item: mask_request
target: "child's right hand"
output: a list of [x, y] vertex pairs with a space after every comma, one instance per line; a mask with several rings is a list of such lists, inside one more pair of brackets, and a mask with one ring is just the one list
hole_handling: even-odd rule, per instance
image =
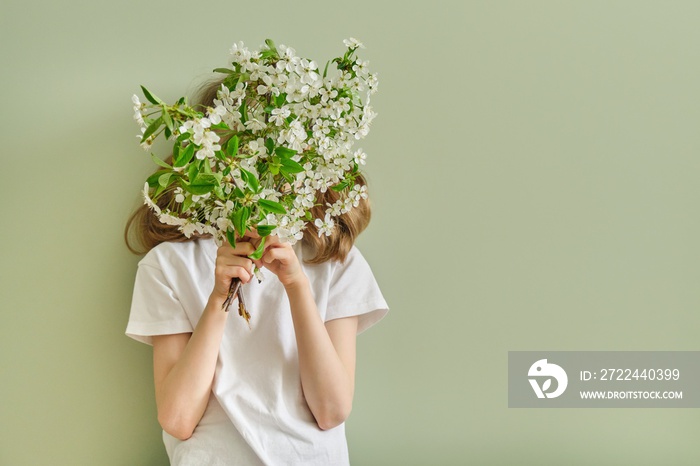
[[236, 242], [236, 247], [234, 248], [227, 242], [217, 249], [217, 253], [215, 269], [215, 277], [214, 288], [211, 295], [212, 298], [222, 301], [226, 299], [229, 291], [232, 279], [235, 277], [239, 278], [244, 285], [252, 279], [254, 265], [252, 260], [247, 257], [255, 251], [256, 247], [244, 239]]

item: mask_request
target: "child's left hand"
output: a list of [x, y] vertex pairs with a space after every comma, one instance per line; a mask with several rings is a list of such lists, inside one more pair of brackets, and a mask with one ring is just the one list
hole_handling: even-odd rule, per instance
[[265, 251], [260, 260], [255, 262], [259, 268], [264, 266], [276, 275], [285, 288], [303, 283], [307, 278], [292, 247], [289, 243], [283, 243], [275, 236], [269, 236], [266, 238]]

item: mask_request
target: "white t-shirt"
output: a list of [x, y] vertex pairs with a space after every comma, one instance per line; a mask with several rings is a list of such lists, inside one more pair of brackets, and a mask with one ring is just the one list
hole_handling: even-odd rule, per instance
[[[272, 272], [263, 269], [265, 278], [260, 284], [255, 279], [241, 288], [251, 317], [251, 329], [238, 314], [236, 302], [231, 305], [219, 352], [210, 401], [203, 417], [190, 439], [182, 442], [163, 431], [164, 442], [172, 465], [248, 465], [261, 464], [346, 465], [349, 461], [344, 425], [325, 431], [319, 429], [305, 401], [301, 388], [297, 349], [289, 303], [283, 286]], [[151, 250], [138, 264], [130, 316], [126, 331], [127, 336], [151, 345], [151, 335], [193, 332], [213, 288], [217, 246], [211, 238], [181, 243], [162, 243]], [[344, 263], [336, 262], [309, 265], [303, 262], [306, 250], [300, 241], [293, 247], [310, 282], [313, 295], [323, 321], [359, 315], [358, 333], [379, 321], [389, 310], [368, 264], [357, 248], [353, 247]]]

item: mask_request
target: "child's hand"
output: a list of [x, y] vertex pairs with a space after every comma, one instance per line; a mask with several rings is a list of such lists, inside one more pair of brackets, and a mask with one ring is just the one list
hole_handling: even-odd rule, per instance
[[268, 269], [277, 276], [280, 281], [286, 288], [300, 284], [306, 280], [306, 276], [292, 247], [289, 243], [283, 243], [275, 236], [269, 236], [266, 238], [265, 251], [260, 260], [255, 262], [258, 267], [264, 267]]
[[226, 300], [232, 279], [236, 277], [240, 279], [242, 284], [250, 281], [253, 276], [253, 261], [246, 256], [253, 253], [256, 247], [248, 241], [242, 240], [236, 243], [235, 249], [227, 242], [217, 249], [214, 290], [212, 292], [212, 297]]

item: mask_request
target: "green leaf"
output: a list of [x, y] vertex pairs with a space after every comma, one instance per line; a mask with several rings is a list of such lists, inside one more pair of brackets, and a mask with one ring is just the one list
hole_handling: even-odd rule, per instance
[[276, 227], [275, 225], [257, 225], [256, 230], [257, 228], [257, 232], [261, 237], [265, 237], [270, 235], [271, 233]]
[[325, 66], [323, 74], [323, 78], [325, 79], [326, 78], [329, 65], [331, 62], [332, 61], [328, 61]]
[[223, 81], [223, 83], [229, 90], [233, 90], [236, 86], [237, 78], [235, 74], [230, 74], [230, 75], [226, 77]]
[[285, 93], [280, 93], [280, 95], [276, 96], [275, 99], [275, 103], [277, 107], [282, 107], [284, 104], [286, 100], [287, 94]]
[[158, 179], [158, 184], [164, 188], [168, 186], [169, 184], [170, 179], [173, 174], [172, 172], [168, 172], [161, 175]]
[[155, 105], [164, 104], [164, 102], [145, 88], [142, 84], [141, 88], [147, 100]]
[[244, 193], [243, 192], [240, 188], [236, 187], [232, 191], [234, 199], [235, 198], [242, 198], [244, 197]]
[[254, 260], [258, 260], [262, 257], [266, 240], [267, 239], [264, 235], [261, 239], [260, 243], [257, 248], [253, 253], [248, 256], [249, 258]]
[[178, 136], [177, 141], [181, 142], [186, 140], [190, 138], [190, 136], [191, 136], [189, 132], [185, 132]]
[[182, 204], [182, 211], [187, 211], [190, 207], [192, 205], [193, 201], [191, 196], [185, 196], [185, 198]]
[[293, 160], [284, 158], [281, 161], [282, 166], [283, 166], [285, 171], [289, 173], [299, 173], [304, 171], [304, 168], [298, 163]]
[[151, 188], [154, 188], [159, 185], [158, 181], [160, 177], [161, 176], [166, 173], [171, 173], [171, 171], [169, 170], [158, 170], [147, 178], [147, 182]]
[[268, 50], [263, 50], [259, 52], [260, 54], [260, 58], [264, 60], [266, 60], [273, 57], [276, 57], [276, 51]]
[[265, 43], [268, 47], [268, 48], [272, 50], [276, 50], [276, 45], [272, 40], [268, 38], [269, 39], [265, 39]]
[[174, 130], [173, 123], [172, 119], [167, 110], [166, 106], [163, 103], [162, 108], [162, 117], [164, 122], [166, 126], [171, 132]]
[[244, 99], [239, 109], [239, 111], [241, 114], [241, 123], [245, 123], [248, 119], [247, 111], [246, 102]]
[[256, 194], [259, 190], [259, 182], [256, 176], [252, 173], [242, 168], [240, 168], [242, 178], [244, 179], [252, 191]]
[[197, 177], [188, 184], [182, 183], [185, 185], [185, 189], [191, 193], [197, 195], [203, 195], [208, 193], [212, 191], [215, 187], [219, 185], [219, 181], [215, 175], [201, 173], [196, 176]]
[[158, 184], [152, 196], [151, 197], [152, 200], [156, 201], [156, 200], [165, 189], [163, 186], [161, 186]]
[[235, 73], [235, 71], [231, 69], [223, 68], [216, 68], [212, 71], [216, 73], [231, 74]]
[[199, 164], [195, 162], [195, 163], [190, 164], [188, 170], [188, 179], [190, 180], [194, 180], [199, 172]]
[[267, 150], [268, 154], [272, 154], [274, 150], [274, 141], [273, 139], [268, 137], [265, 141], [265, 146]]
[[285, 147], [279, 146], [274, 149], [274, 152], [279, 156], [283, 158], [289, 158], [297, 154], [297, 151]]
[[291, 174], [286, 171], [282, 169], [281, 168], [280, 173], [286, 181], [290, 183], [290, 184], [294, 182], [294, 178]]
[[245, 235], [248, 220], [250, 216], [250, 207], [244, 206], [236, 210], [232, 213], [231, 220], [239, 236], [242, 237]]
[[146, 129], [142, 136], [141, 142], [143, 142], [150, 136], [160, 127], [163, 122], [162, 116], [154, 120]]
[[271, 105], [264, 107], [263, 111], [266, 113], [270, 114], [275, 107]]
[[155, 155], [156, 154], [151, 153], [152, 160], [158, 165], [164, 168], [167, 168], [172, 169], [172, 167], [164, 161]]
[[226, 231], [226, 235], [230, 245], [235, 248], [236, 244], [235, 236], [235, 232], [232, 231], [227, 229]]
[[224, 123], [223, 122], [216, 124], [212, 124], [210, 127], [213, 129], [227, 130], [231, 129]]
[[277, 202], [269, 200], [263, 199], [259, 199], [258, 204], [262, 210], [278, 214], [285, 214], [286, 210], [284, 206]]
[[203, 173], [208, 174], [213, 174], [210, 163], [204, 163], [202, 167], [203, 169]]
[[230, 157], [234, 157], [237, 155], [239, 147], [239, 138], [236, 134], [229, 139], [229, 140], [227, 144], [227, 153]]
[[330, 188], [334, 191], [339, 192], [345, 189], [350, 185], [351, 181], [351, 180], [346, 179], [340, 183]]
[[179, 151], [174, 163], [174, 167], [182, 167], [188, 164], [192, 158], [194, 154], [194, 150], [195, 146], [192, 142], [183, 150]]
[[247, 81], [250, 79], [250, 74], [248, 73], [241, 73], [238, 79], [237, 85], [240, 83]]
[[306, 211], [305, 216], [305, 217], [307, 221], [311, 221], [313, 218], [313, 217], [310, 211]]
[[246, 184], [248, 183], [248, 176], [249, 172], [239, 168], [240, 174], [240, 176], [243, 182]]

